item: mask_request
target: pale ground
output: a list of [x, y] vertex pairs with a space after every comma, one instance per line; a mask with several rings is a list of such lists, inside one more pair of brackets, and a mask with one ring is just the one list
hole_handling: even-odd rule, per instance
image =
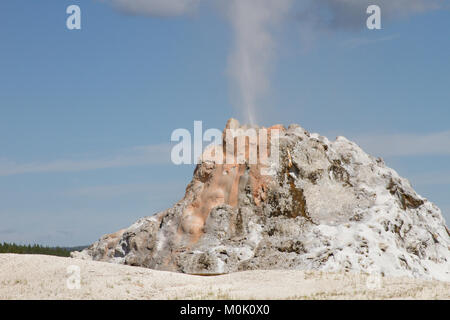
[[[326, 273], [307, 271], [251, 271], [219, 276], [198, 276], [158, 271], [135, 267], [49, 256], [0, 254], [0, 299], [450, 299], [450, 282], [426, 281], [408, 278], [384, 278], [373, 276], [344, 273]], [[71, 275], [67, 268], [72, 265], [80, 267], [80, 289], [68, 289], [67, 280]], [[68, 283], [74, 286], [76, 282]]]

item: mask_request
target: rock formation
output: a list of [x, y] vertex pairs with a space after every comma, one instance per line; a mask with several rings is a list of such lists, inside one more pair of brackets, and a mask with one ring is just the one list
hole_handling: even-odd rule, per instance
[[[267, 129], [269, 135], [275, 129], [279, 130], [279, 160], [268, 165], [273, 171], [271, 175], [261, 175], [262, 164], [250, 164], [247, 151], [244, 163], [224, 164], [205, 159], [196, 167], [192, 181], [187, 187], [184, 198], [168, 210], [140, 220], [128, 228], [103, 237], [84, 251], [71, 253], [73, 257], [196, 274], [214, 274], [256, 269], [311, 269], [327, 271], [357, 271], [393, 276], [410, 276], [450, 281], [450, 234], [439, 208], [415, 192], [408, 181], [386, 166], [382, 159], [370, 156], [354, 143], [340, 136], [334, 142], [317, 134], [311, 134], [296, 124], [286, 128], [279, 125]], [[236, 120], [229, 120], [226, 129], [249, 128], [240, 125]], [[227, 139], [224, 131], [224, 144], [214, 152], [226, 152]], [[246, 148], [251, 144], [247, 139]]]

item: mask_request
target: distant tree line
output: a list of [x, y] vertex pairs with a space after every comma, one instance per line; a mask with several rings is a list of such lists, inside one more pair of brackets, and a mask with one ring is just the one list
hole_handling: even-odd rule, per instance
[[66, 247], [50, 247], [38, 245], [37, 244], [31, 245], [18, 245], [13, 243], [9, 243], [3, 242], [5, 243], [0, 243], [0, 253], [28, 254], [37, 254], [58, 256], [65, 257], [70, 257], [70, 252], [84, 249], [86, 247], [74, 247], [70, 248]]

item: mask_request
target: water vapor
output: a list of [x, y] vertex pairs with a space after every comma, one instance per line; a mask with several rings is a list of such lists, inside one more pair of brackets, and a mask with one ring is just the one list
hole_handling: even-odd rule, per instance
[[[282, 45], [276, 41], [276, 29], [286, 23], [291, 23], [292, 28], [297, 28], [299, 33], [299, 41], [303, 41], [303, 46], [308, 46], [308, 42], [314, 42], [320, 31], [332, 32], [338, 30], [362, 31], [366, 26], [367, 15], [366, 10], [369, 5], [378, 5], [382, 10], [383, 22], [444, 7], [444, 0], [305, 0], [299, 1], [285, 0], [136, 0], [103, 0], [125, 13], [151, 16], [168, 17], [182, 16], [194, 11], [204, 3], [218, 3], [217, 8], [226, 11], [227, 20], [232, 28], [233, 38], [233, 44], [229, 55], [228, 68], [235, 106], [248, 123], [254, 123], [258, 120], [255, 115], [263, 113], [264, 98], [270, 90], [270, 74], [274, 66], [277, 50]], [[362, 41], [373, 41], [373, 38]]]
[[229, 61], [229, 74], [232, 80], [232, 84], [237, 93], [237, 106], [243, 109], [247, 121], [254, 124], [258, 106], [270, 86], [270, 82], [269, 77], [274, 58], [276, 54], [276, 42], [273, 35], [273, 29], [283, 21], [284, 21], [292, 2], [291, 0], [231, 0], [228, 16], [233, 29], [234, 39], [234, 44]]

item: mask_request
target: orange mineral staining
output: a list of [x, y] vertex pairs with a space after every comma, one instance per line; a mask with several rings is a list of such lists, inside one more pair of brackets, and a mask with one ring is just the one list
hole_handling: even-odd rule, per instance
[[[276, 129], [282, 131], [287, 130], [281, 125], [273, 126], [267, 129], [263, 128], [253, 128], [246, 126], [240, 126], [238, 121], [230, 118], [223, 133], [223, 146], [212, 150], [205, 150], [209, 156], [215, 152], [223, 152], [223, 164], [208, 160], [201, 163], [197, 166], [194, 176], [194, 180], [190, 188], [192, 200], [191, 204], [185, 207], [178, 232], [187, 236], [191, 243], [196, 243], [203, 233], [203, 227], [212, 209], [217, 206], [225, 204], [235, 208], [239, 208], [239, 194], [242, 194], [242, 188], [250, 187], [252, 199], [258, 207], [267, 199], [268, 184], [272, 181], [271, 176], [261, 174], [263, 168], [268, 166], [267, 160], [270, 155], [270, 142], [272, 130]], [[256, 154], [256, 164], [251, 157], [252, 149]], [[247, 136], [246, 134], [256, 132], [256, 136]], [[239, 159], [239, 151], [244, 159]], [[263, 133], [267, 137], [260, 137]]]

